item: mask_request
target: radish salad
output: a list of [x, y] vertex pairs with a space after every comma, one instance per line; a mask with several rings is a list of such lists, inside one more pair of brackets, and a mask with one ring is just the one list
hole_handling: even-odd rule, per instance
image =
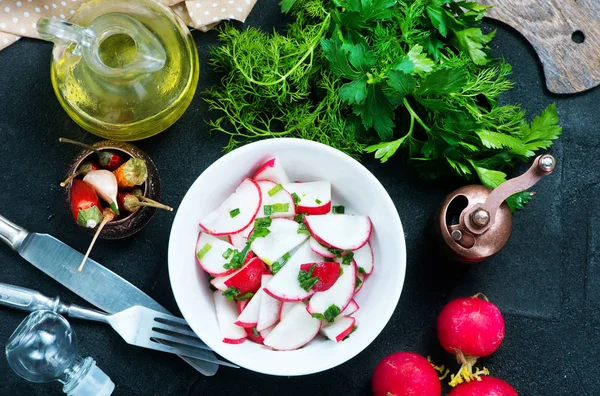
[[374, 257], [369, 241], [372, 231], [372, 223], [368, 216], [348, 214], [343, 206], [332, 205], [330, 181], [291, 182], [278, 158], [271, 158], [259, 167], [252, 177], [243, 180], [233, 193], [201, 220], [196, 249], [196, 257], [199, 264], [209, 275], [222, 342], [236, 344], [249, 340], [279, 351], [295, 350], [304, 346], [319, 334], [335, 342], [342, 341], [358, 328], [353, 315], [359, 308], [354, 298], [374, 268]]

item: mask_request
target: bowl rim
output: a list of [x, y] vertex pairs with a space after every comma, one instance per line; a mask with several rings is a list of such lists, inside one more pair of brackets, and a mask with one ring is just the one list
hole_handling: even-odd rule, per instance
[[[183, 301], [186, 297], [185, 292], [176, 286], [176, 282], [173, 277], [174, 269], [177, 264], [176, 256], [178, 253], [174, 247], [178, 225], [184, 216], [179, 210], [196, 184], [200, 182], [203, 175], [213, 168], [219, 167], [221, 163], [234, 160], [238, 156], [253, 150], [257, 147], [289, 142], [326, 151], [339, 158], [345, 157], [345, 161], [351, 161], [365, 172], [366, 177], [372, 178], [374, 185], [377, 190], [373, 193], [381, 196], [386, 206], [382, 208], [394, 214], [392, 221], [400, 234], [400, 237], [395, 245], [401, 256], [397, 273], [398, 282], [394, 283], [394, 288], [388, 296], [387, 302], [378, 316], [383, 318], [382, 325], [369, 335], [368, 340], [350, 352], [337, 354], [343, 356], [333, 364], [316, 365], [309, 367], [301, 366], [301, 369], [290, 371], [289, 367], [283, 367], [279, 369], [267, 369], [259, 367], [250, 367], [239, 361], [227, 346], [231, 346], [220, 342], [215, 343], [203, 341], [216, 353], [248, 370], [264, 374], [279, 376], [296, 376], [314, 374], [336, 367], [348, 361], [366, 349], [380, 334], [389, 323], [399, 303], [405, 280], [407, 257], [406, 245], [404, 232], [400, 216], [393, 201], [379, 180], [361, 163], [344, 153], [334, 148], [317, 142], [295, 138], [271, 138], [244, 145], [222, 156], [210, 165], [199, 175], [188, 189], [178, 207], [173, 221], [169, 238], [168, 251], [168, 261], [169, 277], [174, 297], [178, 307], [185, 318], [187, 312], [184, 308]], [[196, 334], [202, 339], [199, 332], [194, 329], [195, 324], [189, 323]]]

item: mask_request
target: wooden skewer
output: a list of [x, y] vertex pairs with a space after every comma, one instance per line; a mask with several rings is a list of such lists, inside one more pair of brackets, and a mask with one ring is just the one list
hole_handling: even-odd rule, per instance
[[78, 269], [78, 272], [82, 272], [84, 266], [98, 237], [104, 226], [110, 221], [114, 219], [115, 213], [111, 209], [107, 208], [103, 211], [104, 217], [97, 230], [85, 255]]

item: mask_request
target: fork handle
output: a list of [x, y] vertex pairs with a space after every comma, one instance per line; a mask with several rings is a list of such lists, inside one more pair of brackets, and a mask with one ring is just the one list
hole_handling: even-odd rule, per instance
[[109, 323], [108, 319], [109, 316], [99, 311], [82, 307], [74, 304], [64, 307], [66, 308], [64, 313], [70, 316], [68, 317], [88, 320], [105, 323]]

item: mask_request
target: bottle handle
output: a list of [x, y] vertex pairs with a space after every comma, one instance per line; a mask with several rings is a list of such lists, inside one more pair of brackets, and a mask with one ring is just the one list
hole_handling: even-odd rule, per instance
[[56, 44], [65, 46], [71, 43], [76, 43], [77, 45], [73, 52], [77, 55], [81, 56], [81, 47], [89, 48], [93, 45], [95, 38], [93, 32], [87, 30], [82, 27], [63, 20], [44, 17], [39, 19], [36, 25], [36, 28], [41, 39], [53, 42]]

